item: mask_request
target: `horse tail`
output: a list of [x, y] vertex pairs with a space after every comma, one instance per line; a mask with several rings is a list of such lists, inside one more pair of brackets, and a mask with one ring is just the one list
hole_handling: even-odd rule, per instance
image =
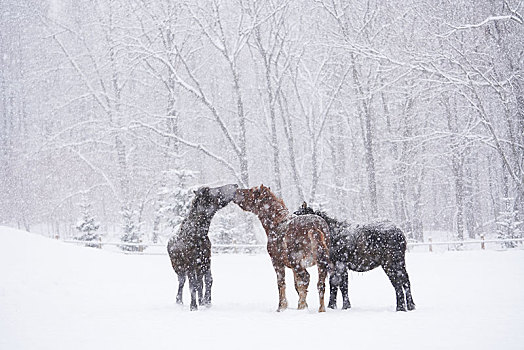
[[315, 228], [316, 234], [316, 256], [317, 264], [322, 268], [328, 269], [330, 261], [329, 256], [329, 251], [327, 243], [327, 232], [319, 228]]
[[[324, 298], [326, 286], [325, 281], [330, 269], [329, 250], [326, 241], [327, 232], [321, 228], [317, 227], [316, 226], [315, 231], [317, 240], [316, 251], [316, 261], [318, 269], [318, 278], [317, 287], [319, 294], [319, 301], [320, 303], [319, 312], [325, 312]], [[327, 226], [325, 223], [323, 226]]]
[[170, 258], [172, 260], [173, 255], [173, 251], [175, 242], [174, 241], [174, 237], [172, 237], [169, 239], [166, 249], [167, 247], [167, 251]]
[[407, 249], [407, 240], [405, 235], [403, 231], [397, 226], [395, 226], [393, 230], [394, 232], [395, 239], [396, 239], [400, 248], [405, 252]]
[[175, 272], [179, 275], [184, 274], [186, 273], [186, 269], [184, 261], [180, 258], [179, 252], [177, 252], [176, 246], [177, 242], [175, 236], [172, 236], [168, 242], [167, 246], [167, 250], [171, 263], [172, 266]]
[[407, 240], [405, 235], [403, 231], [396, 225], [392, 227], [387, 231], [388, 237], [388, 248], [393, 252], [397, 259], [404, 260], [404, 257], [407, 250]]

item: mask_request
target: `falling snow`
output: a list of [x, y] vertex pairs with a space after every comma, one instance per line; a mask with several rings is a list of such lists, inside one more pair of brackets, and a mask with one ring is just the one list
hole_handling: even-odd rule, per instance
[[[197, 1], [55, 0], [1, 0], [0, 9], [0, 226], [0, 349], [71, 348], [193, 348], [196, 342], [209, 348], [395, 348], [522, 349], [524, 305], [522, 301], [524, 214], [524, 95], [523, 64], [524, 12], [521, 0], [466, 1], [396, 0]], [[282, 229], [297, 218], [292, 214], [304, 201], [339, 220], [328, 223], [338, 231], [343, 245], [376, 252], [379, 246], [392, 244], [388, 237], [359, 241], [354, 232], [400, 230], [410, 244], [443, 241], [454, 243], [437, 247], [462, 251], [433, 254], [407, 253], [407, 264], [417, 310], [407, 314], [394, 312], [394, 293], [382, 270], [350, 275], [351, 311], [313, 315], [316, 288], [309, 286], [310, 311], [275, 314], [275, 278], [268, 255], [213, 255], [213, 308], [189, 313], [189, 306], [175, 306], [176, 277], [167, 256], [148, 256], [151, 243], [187, 256], [189, 246], [210, 252], [209, 244], [229, 252], [246, 245], [249, 252], [267, 243], [265, 229]], [[239, 194], [231, 187], [220, 193], [216, 188], [229, 183], [246, 189], [262, 183], [287, 204], [262, 220], [225, 201], [219, 211], [205, 203], [192, 204], [203, 188], [227, 201]], [[464, 240], [496, 240], [491, 246], [505, 251], [466, 251]], [[114, 242], [117, 252], [144, 254], [131, 256], [98, 250], [103, 242]], [[71, 247], [49, 239], [84, 241], [81, 247]], [[285, 242], [273, 249], [279, 253], [298, 242]], [[350, 266], [356, 269], [377, 262], [365, 260]], [[210, 263], [197, 254], [193, 262]], [[287, 291], [295, 290], [291, 279]]]

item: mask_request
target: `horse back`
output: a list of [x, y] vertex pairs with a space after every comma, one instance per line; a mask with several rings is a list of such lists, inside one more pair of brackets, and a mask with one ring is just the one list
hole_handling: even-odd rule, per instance
[[367, 240], [371, 241], [382, 249], [389, 250], [400, 251], [405, 252], [407, 248], [407, 241], [403, 232], [398, 226], [389, 221], [380, 221], [365, 225], [362, 228], [366, 233]]
[[407, 246], [406, 238], [401, 229], [389, 221], [377, 221], [365, 225], [351, 224], [343, 225], [335, 229], [330, 250], [330, 257], [332, 261], [337, 261], [344, 262], [353, 271], [363, 272], [371, 270], [379, 266], [404, 260], [405, 253]]

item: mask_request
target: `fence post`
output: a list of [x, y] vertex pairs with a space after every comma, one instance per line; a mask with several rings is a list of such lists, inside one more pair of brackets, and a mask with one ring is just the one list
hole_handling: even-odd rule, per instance
[[428, 238], [429, 244], [429, 252], [433, 252], [432, 241], [432, 237], [430, 237]]
[[481, 243], [481, 249], [484, 250], [485, 250], [485, 241], [484, 243], [485, 238], [484, 234], [482, 234], [480, 235]]

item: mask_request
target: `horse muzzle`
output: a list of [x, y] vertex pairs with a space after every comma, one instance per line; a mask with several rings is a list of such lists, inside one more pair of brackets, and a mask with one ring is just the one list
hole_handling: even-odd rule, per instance
[[239, 204], [243, 202], [244, 200], [244, 195], [241, 189], [237, 189], [234, 194], [233, 198], [233, 202], [237, 204]]

